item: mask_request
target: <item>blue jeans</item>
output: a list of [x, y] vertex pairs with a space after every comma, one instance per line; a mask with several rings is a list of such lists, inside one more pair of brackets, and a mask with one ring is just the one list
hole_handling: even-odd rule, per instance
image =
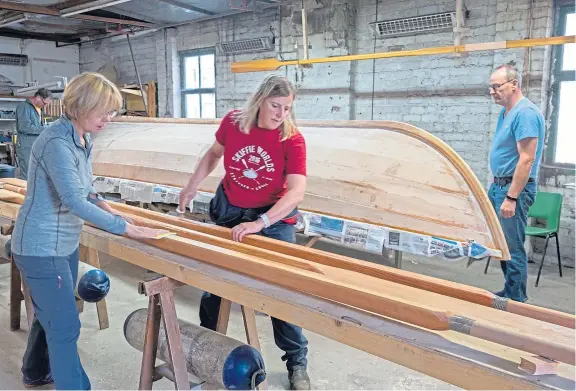
[[[299, 368], [307, 368], [307, 349], [308, 342], [300, 327], [281, 320], [271, 317], [276, 345], [285, 352], [281, 359], [286, 362], [287, 369], [290, 371]], [[202, 297], [200, 305], [200, 314], [201, 326], [214, 330], [216, 329], [221, 299], [220, 297], [207, 292], [205, 292]], [[258, 234], [275, 239], [293, 243], [296, 243], [296, 231], [294, 226], [280, 221], [267, 228], [265, 228]]]
[[31, 381], [40, 379], [51, 373], [57, 390], [91, 390], [91, 385], [80, 361], [77, 346], [81, 325], [75, 299], [75, 289], [78, 271], [79, 253], [78, 247], [73, 254], [62, 257], [51, 257], [21, 256], [13, 253], [14, 260], [29, 290], [35, 312], [35, 317], [29, 335], [27, 348], [23, 361], [22, 371], [25, 379]]
[[521, 302], [525, 302], [528, 298], [526, 289], [527, 285], [527, 276], [528, 262], [524, 244], [529, 208], [534, 202], [537, 190], [537, 186], [536, 182], [526, 183], [526, 185], [519, 195], [516, 204], [515, 214], [510, 218], [503, 218], [500, 213], [500, 208], [508, 192], [510, 185], [501, 186], [493, 183], [488, 191], [489, 198], [497, 214], [504, 233], [511, 257], [511, 260], [500, 262], [505, 278], [505, 284], [502, 296]]

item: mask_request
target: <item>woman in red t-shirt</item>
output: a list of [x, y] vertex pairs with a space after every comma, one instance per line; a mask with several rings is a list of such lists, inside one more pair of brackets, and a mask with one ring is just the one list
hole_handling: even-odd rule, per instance
[[[215, 136], [215, 142], [202, 158], [187, 185], [180, 193], [179, 210], [183, 211], [197, 193], [198, 186], [216, 167], [224, 156], [225, 175], [210, 204], [210, 218], [218, 225], [232, 228], [233, 240], [240, 241], [248, 234], [259, 234], [275, 239], [294, 243], [296, 239], [295, 230], [297, 207], [304, 197], [306, 185], [306, 149], [305, 140], [295, 126], [292, 106], [295, 95], [295, 88], [284, 76], [268, 76], [248, 101], [244, 109], [231, 111], [223, 118]], [[275, 340], [278, 347], [287, 353], [281, 358], [287, 361], [291, 390], [311, 389], [307, 372], [307, 340], [299, 327], [272, 317]], [[220, 297], [204, 292], [200, 307], [201, 326], [215, 330], [220, 306]]]

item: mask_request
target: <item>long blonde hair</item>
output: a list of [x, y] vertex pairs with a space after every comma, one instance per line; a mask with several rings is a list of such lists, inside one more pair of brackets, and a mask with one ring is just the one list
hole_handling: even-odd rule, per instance
[[[243, 133], [248, 134], [253, 127], [257, 125], [259, 110], [265, 99], [272, 97], [286, 97], [291, 96], [295, 99], [296, 90], [290, 81], [285, 77], [276, 75], [272, 75], [267, 77], [263, 80], [258, 88], [252, 95], [247, 102], [246, 106], [242, 109], [236, 112], [232, 120], [239, 125], [240, 129]], [[289, 114], [280, 126], [282, 136], [281, 141], [288, 139], [297, 132], [293, 107], [291, 107]]]

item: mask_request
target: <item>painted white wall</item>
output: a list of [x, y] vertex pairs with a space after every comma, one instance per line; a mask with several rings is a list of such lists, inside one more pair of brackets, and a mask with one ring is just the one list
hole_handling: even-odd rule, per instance
[[0, 53], [21, 54], [27, 55], [29, 60], [27, 66], [14, 66], [0, 65], [0, 75], [4, 76], [17, 85], [23, 85], [27, 83], [36, 81], [40, 84], [60, 80], [53, 76], [65, 76], [69, 79], [79, 73], [79, 51], [78, 46], [74, 45], [59, 48], [52, 42], [33, 40], [25, 40], [13, 38], [0, 37]]

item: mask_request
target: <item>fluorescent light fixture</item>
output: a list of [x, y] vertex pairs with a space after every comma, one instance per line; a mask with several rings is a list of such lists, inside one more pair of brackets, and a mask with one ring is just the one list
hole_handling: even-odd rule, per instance
[[88, 3], [77, 6], [64, 9], [60, 11], [61, 17], [67, 17], [94, 10], [108, 7], [119, 4], [124, 3], [132, 0], [97, 0]]

